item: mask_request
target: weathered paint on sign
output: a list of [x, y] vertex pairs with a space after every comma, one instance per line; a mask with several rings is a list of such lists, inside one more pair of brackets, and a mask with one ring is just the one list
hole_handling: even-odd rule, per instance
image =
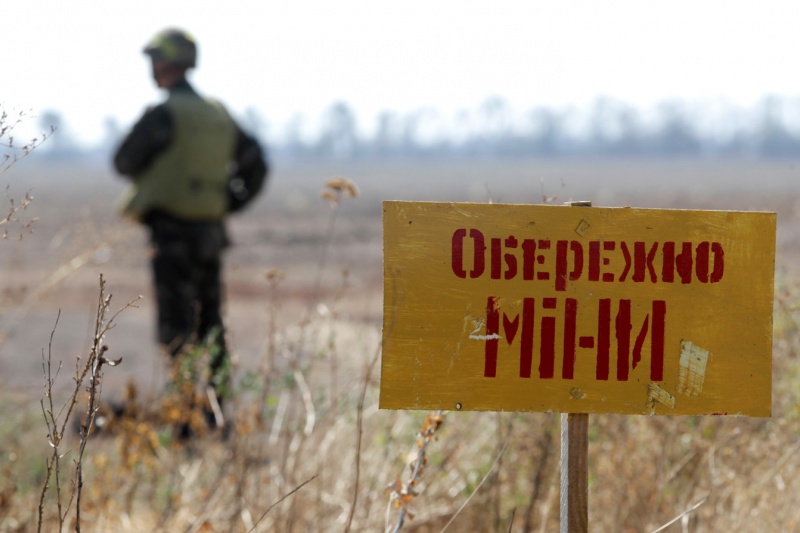
[[384, 202], [384, 322], [380, 407], [392, 409], [442, 409], [649, 414], [735, 414], [770, 417], [773, 287], [776, 219], [775, 213], [409, 202]]

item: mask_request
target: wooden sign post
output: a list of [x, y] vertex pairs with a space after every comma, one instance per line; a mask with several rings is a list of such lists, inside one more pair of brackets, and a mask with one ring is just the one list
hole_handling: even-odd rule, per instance
[[[561, 450], [560, 533], [588, 533], [588, 435], [589, 415], [584, 413], [561, 413], [561, 436], [560, 440]], [[564, 205], [580, 207], [591, 207], [591, 201], [571, 202]]]
[[384, 202], [384, 320], [380, 408], [638, 414], [727, 414], [771, 416], [771, 346], [776, 214], [769, 213], [616, 208], [410, 202]]
[[588, 531], [588, 431], [589, 415], [582, 413], [561, 413], [561, 474], [560, 517], [561, 533], [582, 533]]

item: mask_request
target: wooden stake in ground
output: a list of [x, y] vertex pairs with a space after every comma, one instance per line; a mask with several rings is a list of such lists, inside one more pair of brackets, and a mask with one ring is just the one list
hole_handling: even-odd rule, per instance
[[563, 413], [561, 417], [561, 474], [560, 529], [561, 533], [577, 533], [588, 532], [588, 428], [589, 414], [569, 414]]
[[[561, 414], [561, 474], [560, 529], [561, 533], [575, 533], [588, 531], [588, 426], [589, 414]], [[581, 201], [579, 202], [568, 202], [564, 205], [591, 207], [591, 201]]]

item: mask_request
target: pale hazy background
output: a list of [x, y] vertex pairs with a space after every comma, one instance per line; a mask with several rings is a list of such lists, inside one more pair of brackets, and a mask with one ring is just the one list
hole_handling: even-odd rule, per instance
[[220, 97], [242, 121], [273, 146], [296, 142], [313, 143], [324, 129], [343, 116], [361, 140], [401, 128], [422, 143], [460, 142], [469, 136], [504, 129], [521, 135], [547, 128], [554, 118], [573, 137], [591, 130], [591, 117], [634, 115], [642, 128], [653, 130], [672, 117], [687, 121], [706, 138], [727, 140], [769, 115], [800, 131], [800, 71], [798, 67], [800, 4], [787, 1], [705, 2], [571, 1], [506, 1], [410, 0], [402, 2], [342, 0], [192, 2], [183, 0], [126, 2], [41, 0], [3, 3], [0, 46], [3, 51], [0, 101], [6, 109], [30, 110], [40, 120], [29, 120], [17, 131], [27, 136], [55, 121], [67, 141], [43, 149], [91, 148], [101, 143], [111, 144], [159, 94], [153, 86], [142, 47], [155, 32], [167, 26], [179, 26], [194, 34], [199, 44], [199, 67], [193, 77], [200, 91]]

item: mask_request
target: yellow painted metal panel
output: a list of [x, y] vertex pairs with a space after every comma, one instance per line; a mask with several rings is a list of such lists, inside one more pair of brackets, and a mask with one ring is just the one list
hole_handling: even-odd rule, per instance
[[775, 213], [413, 202], [384, 202], [384, 320], [380, 404], [381, 408], [651, 414], [731, 414], [771, 416], [772, 313], [776, 218]]

